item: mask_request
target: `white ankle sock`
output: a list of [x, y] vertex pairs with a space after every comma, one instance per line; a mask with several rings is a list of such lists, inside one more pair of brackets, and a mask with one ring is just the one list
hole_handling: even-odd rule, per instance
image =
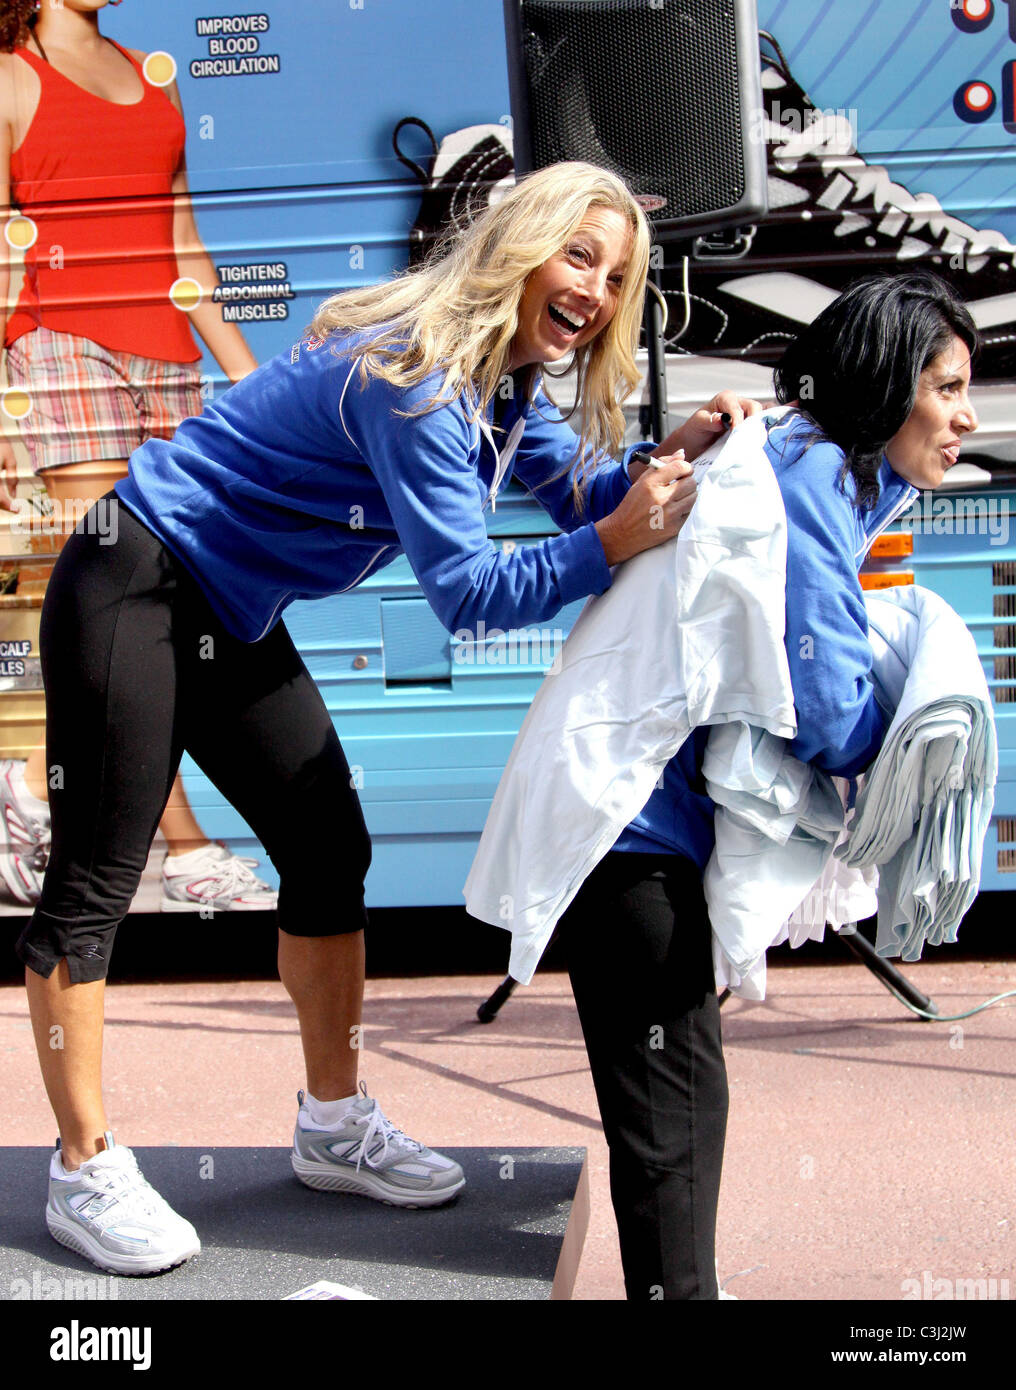
[[26, 763], [22, 762], [19, 768], [12, 773], [11, 782], [19, 803], [23, 805], [24, 809], [37, 820], [49, 820], [49, 809], [48, 802], [37, 798], [29, 789], [24, 776]]
[[360, 1098], [359, 1094], [355, 1093], [349, 1097], [328, 1101], [319, 1101], [308, 1092], [305, 1092], [305, 1103], [314, 1123], [326, 1127], [331, 1127], [341, 1122]]
[[169, 864], [176, 870], [185, 872], [189, 869], [199, 864], [207, 854], [210, 849], [220, 849], [213, 843], [199, 846], [195, 849], [179, 855], [174, 855], [167, 853], [164, 865]]

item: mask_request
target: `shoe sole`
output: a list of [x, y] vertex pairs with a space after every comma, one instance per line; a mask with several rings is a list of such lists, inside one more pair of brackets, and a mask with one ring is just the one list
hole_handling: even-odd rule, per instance
[[454, 1186], [431, 1193], [412, 1193], [395, 1190], [369, 1173], [347, 1174], [337, 1171], [330, 1165], [326, 1167], [303, 1159], [293, 1152], [291, 1156], [293, 1171], [302, 1183], [316, 1190], [347, 1193], [365, 1196], [384, 1203], [408, 1209], [430, 1208], [448, 1203], [458, 1195], [467, 1182], [464, 1176]]
[[193, 1247], [169, 1256], [117, 1256], [101, 1247], [96, 1248], [93, 1241], [78, 1227], [65, 1221], [47, 1208], [47, 1226], [52, 1237], [58, 1242], [86, 1259], [99, 1268], [120, 1275], [141, 1275], [165, 1272], [180, 1265], [200, 1252], [201, 1247], [199, 1239]]
[[227, 906], [183, 901], [162, 897], [160, 912], [199, 913], [210, 909], [214, 912], [229, 912], [268, 911], [275, 910], [277, 903], [237, 904]]

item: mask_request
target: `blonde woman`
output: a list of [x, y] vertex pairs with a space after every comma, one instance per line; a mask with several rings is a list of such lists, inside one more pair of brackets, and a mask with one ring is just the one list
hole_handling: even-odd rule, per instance
[[[402, 1206], [438, 1205], [454, 1197], [466, 1181], [458, 1165], [401, 1134], [358, 1085], [351, 1029], [360, 1019], [363, 979], [363, 884], [371, 849], [349, 770], [326, 707], [278, 618], [290, 600], [347, 591], [405, 550], [428, 600], [449, 630], [540, 623], [569, 601], [608, 588], [612, 566], [676, 533], [693, 502], [693, 485], [678, 449], [692, 457], [747, 405], [724, 393], [660, 445], [657, 470], [611, 458], [623, 434], [619, 400], [637, 380], [634, 358], [649, 250], [645, 219], [623, 183], [591, 166], [570, 163], [533, 174], [483, 217], [448, 255], [392, 282], [332, 298], [323, 306], [308, 335], [179, 427], [174, 439], [145, 442], [109, 503], [117, 508], [118, 543], [102, 548], [87, 526], [71, 538], [55, 569], [44, 614], [42, 646], [52, 758], [65, 766], [64, 787], [53, 795], [53, 849], [41, 902], [20, 941], [42, 1069], [63, 1142], [51, 1161], [48, 1224], [54, 1236], [115, 1273], [162, 1271], [199, 1249], [196, 1232], [145, 1185], [127, 1148], [113, 1142], [103, 1106], [99, 1072], [104, 978], [114, 931], [127, 909], [184, 747], [251, 825], [279, 869], [279, 969], [298, 1012], [306, 1067], [291, 1164], [311, 1187], [360, 1193]], [[548, 508], [563, 534], [505, 555], [487, 537], [484, 514], [512, 473]], [[580, 440], [540, 388], [540, 368], [574, 354], [580, 372]], [[65, 1031], [62, 1051], [47, 1045], [56, 1024]], [[87, 1205], [91, 1190], [116, 1200]]]
[[[123, 48], [101, 34], [98, 22], [108, 0], [0, 0], [0, 218], [11, 201], [35, 228], [18, 300], [7, 314], [8, 270], [0, 255], [0, 316], [9, 382], [27, 388], [34, 406], [21, 431], [31, 464], [69, 531], [91, 502], [125, 476], [131, 450], [149, 436], [171, 437], [180, 420], [202, 409], [195, 328], [229, 380], [239, 380], [257, 365], [243, 337], [210, 296], [217, 274], [198, 236], [188, 192], [184, 157], [185, 127], [177, 85], [157, 86], [147, 79], [146, 53]], [[276, 894], [224, 847], [207, 841], [178, 779], [161, 823], [168, 851], [162, 870], [162, 906], [165, 911], [272, 909]], [[26, 761], [0, 760], [0, 811], [6, 832], [0, 845], [0, 879], [11, 898], [29, 908], [38, 901], [49, 835], [46, 749], [39, 746]], [[180, 278], [198, 282], [207, 292], [191, 313], [182, 313], [170, 299], [170, 287]], [[13, 444], [0, 433], [0, 471], [12, 496], [17, 482]]]

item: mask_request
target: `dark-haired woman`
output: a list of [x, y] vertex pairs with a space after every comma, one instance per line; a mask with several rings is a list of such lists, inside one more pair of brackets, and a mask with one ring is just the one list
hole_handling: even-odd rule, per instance
[[781, 489], [788, 522], [787, 639], [800, 730], [791, 751], [831, 773], [850, 777], [867, 766], [880, 746], [884, 728], [868, 677], [871, 659], [864, 604], [856, 572], [875, 536], [913, 502], [914, 490], [936, 489], [957, 460], [962, 437], [978, 426], [967, 392], [977, 332], [964, 306], [937, 276], [916, 272], [902, 277], [865, 279], [846, 291], [789, 347], [776, 371], [777, 399], [797, 405], [769, 434], [767, 450]]
[[[712, 807], [699, 776], [706, 730], [698, 730], [666, 768], [659, 788], [588, 878], [560, 924], [610, 1153], [610, 1176], [628, 1299], [716, 1299], [714, 1237], [727, 1108], [727, 1089], [712, 963], [711, 932], [700, 880], [713, 845]], [[770, 429], [765, 450], [779, 484], [787, 518], [786, 637], [798, 726], [790, 752], [833, 775], [854, 776], [870, 764], [886, 732], [869, 677], [872, 658], [858, 568], [875, 537], [925, 489], [939, 486], [977, 420], [967, 394], [977, 333], [967, 311], [942, 281], [929, 274], [861, 281], [841, 295], [788, 349], [776, 372], [778, 398], [795, 406]]]

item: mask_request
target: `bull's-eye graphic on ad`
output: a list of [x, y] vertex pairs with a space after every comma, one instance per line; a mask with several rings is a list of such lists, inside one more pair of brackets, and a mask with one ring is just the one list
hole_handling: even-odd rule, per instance
[[1016, 0], [999, 0], [997, 5], [994, 0], [950, 0], [950, 11], [954, 23], [963, 33], [978, 33], [988, 28], [995, 16], [996, 8], [1002, 11], [1003, 16], [1008, 15], [1009, 36], [1016, 42]]
[[[953, 97], [954, 113], [967, 124], [979, 124], [991, 119], [997, 109], [998, 97], [994, 88], [980, 76], [966, 81], [957, 88]], [[994, 17], [996, 8], [994, 0], [951, 0], [950, 11], [954, 24], [964, 33], [975, 34], [987, 29]], [[999, 86], [1002, 102], [1002, 123], [1008, 133], [1016, 135], [1016, 62], [1009, 60], [1002, 65]], [[1004, 0], [1003, 8], [1008, 11], [1009, 37], [1016, 42], [1016, 0]]]
[[954, 111], [960, 119], [972, 124], [980, 123], [990, 118], [996, 110], [997, 100], [994, 92], [988, 84], [980, 80], [973, 80], [962, 85], [954, 94], [953, 103]]
[[950, 8], [954, 24], [964, 33], [975, 33], [987, 28], [992, 21], [995, 7], [992, 0], [951, 0]]

